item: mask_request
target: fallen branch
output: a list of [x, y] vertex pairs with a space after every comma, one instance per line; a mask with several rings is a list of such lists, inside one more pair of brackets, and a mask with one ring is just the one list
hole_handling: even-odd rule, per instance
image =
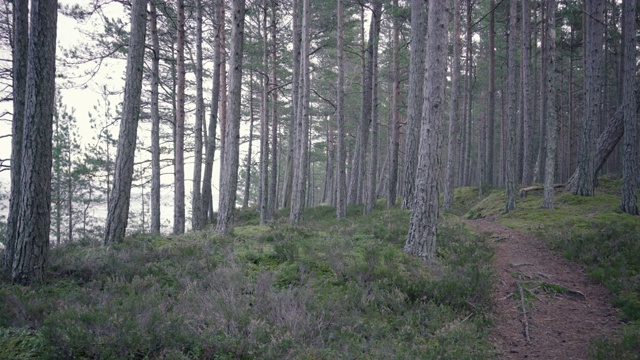
[[520, 295], [521, 300], [521, 304], [523, 315], [523, 319], [524, 333], [526, 338], [527, 344], [531, 344], [531, 340], [529, 334], [529, 327], [527, 314], [525, 305], [525, 301], [523, 289], [520, 283], [519, 282], [517, 283]]
[[[544, 190], [544, 186], [531, 186], [520, 189], [519, 193], [519, 197], [520, 199], [524, 199], [530, 191], [543, 190]], [[563, 184], [554, 184], [553, 187], [556, 188], [562, 188], [566, 186]]]

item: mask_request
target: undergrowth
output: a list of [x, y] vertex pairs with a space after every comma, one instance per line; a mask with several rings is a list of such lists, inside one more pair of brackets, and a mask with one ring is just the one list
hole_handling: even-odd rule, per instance
[[532, 192], [524, 199], [518, 199], [517, 209], [506, 214], [503, 213], [504, 199], [504, 190], [496, 190], [480, 202], [465, 215], [469, 218], [496, 216], [504, 224], [519, 231], [533, 234], [548, 241], [552, 247], [570, 259], [584, 265], [590, 277], [606, 286], [611, 291], [613, 305], [621, 310], [620, 315], [625, 325], [619, 340], [599, 339], [591, 345], [591, 357], [598, 359], [636, 359], [640, 349], [640, 217], [623, 213], [619, 210], [621, 181], [604, 177], [599, 179], [599, 184], [593, 197], [576, 196], [569, 192], [563, 191], [556, 191], [555, 209], [549, 210], [542, 209], [542, 192]]
[[38, 359], [43, 358], [266, 359], [338, 359], [407, 358], [473, 359], [493, 357], [492, 348], [486, 337], [492, 323], [488, 317], [493, 276], [490, 270], [491, 250], [481, 239], [468, 233], [459, 220], [447, 218], [442, 220], [438, 241], [438, 260], [428, 265], [402, 252], [410, 214], [402, 210], [385, 210], [380, 205], [369, 215], [362, 215], [362, 207], [350, 207], [348, 219], [334, 220], [334, 208], [324, 206], [305, 210], [305, 221], [299, 226], [288, 226], [285, 220], [275, 220], [268, 226], [258, 226], [253, 213], [247, 211], [229, 236], [223, 237], [207, 232], [195, 232], [181, 236], [161, 237], [137, 235], [111, 247], [83, 244], [52, 248], [47, 284], [41, 286], [25, 287], [2, 284], [0, 290], [0, 358]]

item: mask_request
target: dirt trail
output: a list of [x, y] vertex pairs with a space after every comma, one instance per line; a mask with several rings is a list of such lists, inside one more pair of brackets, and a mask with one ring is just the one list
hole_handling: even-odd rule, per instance
[[[546, 241], [515, 231], [489, 219], [470, 220], [466, 223], [477, 233], [488, 237], [488, 241], [494, 245], [495, 251], [494, 267], [497, 277], [497, 283], [495, 291], [495, 328], [490, 339], [495, 345], [501, 359], [587, 359], [589, 341], [594, 338], [610, 335], [618, 326], [619, 322], [616, 309], [611, 306], [608, 291], [590, 279], [578, 265], [549, 250]], [[519, 283], [525, 299], [526, 321], [524, 320]], [[526, 340], [525, 327], [529, 332], [530, 343]], [[562, 288], [554, 285], [559, 285], [571, 291], [565, 293]]]

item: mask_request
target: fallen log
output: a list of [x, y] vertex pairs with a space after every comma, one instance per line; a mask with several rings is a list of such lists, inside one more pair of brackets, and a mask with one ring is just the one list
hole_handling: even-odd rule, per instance
[[[519, 190], [519, 199], [523, 199], [527, 196], [528, 192], [533, 191], [540, 190], [544, 190], [544, 186], [528, 186], [530, 187], [526, 187]], [[553, 187], [556, 188], [561, 188], [565, 187], [565, 184], [554, 184]]]

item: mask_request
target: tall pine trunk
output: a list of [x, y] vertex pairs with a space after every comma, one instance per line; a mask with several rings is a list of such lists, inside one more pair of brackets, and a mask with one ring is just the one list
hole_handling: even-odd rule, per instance
[[160, 162], [160, 126], [159, 103], [159, 65], [160, 53], [157, 24], [157, 19], [156, 0], [151, 0], [149, 16], [152, 45], [151, 87], [151, 103], [150, 107], [151, 119], [151, 152], [152, 156], [151, 163], [152, 168], [150, 202], [151, 221], [150, 229], [152, 234], [160, 235], [161, 221], [161, 206], [160, 202], [161, 186], [160, 177], [161, 173]]
[[336, 101], [337, 107], [336, 111], [337, 123], [337, 167], [336, 174], [337, 178], [336, 205], [336, 217], [339, 219], [346, 217], [346, 206], [347, 202], [346, 195], [346, 171], [345, 169], [346, 155], [344, 120], [344, 42], [343, 25], [343, 0], [338, 0], [337, 31], [337, 66], [338, 76]]
[[177, 92], [176, 107], [177, 111], [176, 115], [174, 149], [174, 221], [173, 234], [182, 234], [185, 230], [185, 195], [184, 152], [184, 146], [185, 106], [185, 29], [184, 0], [177, 0], [177, 14], [178, 18], [177, 29], [177, 81], [176, 88]]
[[595, 131], [601, 104], [601, 75], [602, 69], [603, 21], [603, 0], [585, 0], [586, 25], [584, 50], [585, 54], [585, 95], [584, 118], [581, 131], [578, 154], [578, 175], [574, 194], [584, 196], [593, 196], [595, 184], [594, 160], [595, 148]]
[[7, 221], [7, 228], [3, 267], [5, 273], [10, 274], [12, 265], [17, 233], [17, 220], [21, 190], [21, 173], [22, 147], [26, 88], [29, 38], [25, 35], [29, 33], [29, 13], [28, 6], [29, 0], [13, 0], [13, 46], [12, 53], [13, 87], [12, 91], [13, 101], [11, 159], [11, 175], [10, 205]]
[[[387, 193], [387, 208], [392, 208], [396, 204], [397, 185], [400, 137], [400, 120], [399, 107], [400, 85], [399, 52], [399, 28], [400, 26], [398, 16], [394, 14], [393, 19], [392, 42], [392, 72], [393, 80], [391, 114], [392, 120], [389, 156], [389, 175]], [[398, 5], [398, 0], [393, 0], [393, 6], [395, 12]], [[375, 151], [372, 149], [371, 154]]]
[[221, 0], [215, 0], [214, 3], [215, 8], [214, 13], [215, 22], [214, 26], [213, 43], [213, 69], [210, 114], [207, 141], [205, 148], [205, 165], [202, 184], [202, 197], [201, 218], [204, 225], [213, 221], [212, 179], [215, 151], [218, 116], [218, 106], [220, 94], [221, 50], [222, 45], [220, 35], [224, 30], [224, 19], [222, 10], [223, 4]]
[[236, 199], [239, 159], [239, 132], [241, 116], [241, 93], [243, 62], [243, 54], [245, 14], [245, 0], [232, 0], [232, 23], [231, 42], [229, 62], [229, 92], [228, 97], [226, 139], [223, 153], [219, 201], [216, 231], [225, 234], [232, 228]]
[[134, 162], [135, 149], [140, 108], [140, 99], [142, 84], [146, 28], [146, 0], [133, 0], [132, 5], [131, 18], [131, 27], [127, 60], [125, 89], [117, 151], [113, 189], [110, 194], [105, 231], [104, 244], [109, 245], [115, 242], [122, 241], [125, 235], [128, 220]]
[[28, 48], [22, 145], [20, 197], [15, 232], [15, 238], [11, 277], [12, 282], [24, 285], [43, 282], [49, 245], [51, 184], [52, 146], [52, 127], [55, 91], [55, 69], [57, 9], [57, 1], [31, 0], [29, 41]]
[[547, 145], [544, 184], [544, 193], [543, 208], [551, 210], [554, 206], [554, 186], [558, 141], [558, 134], [559, 130], [555, 103], [556, 91], [556, 77], [555, 73], [556, 63], [555, 6], [555, 0], [548, 0], [546, 12], [546, 43], [547, 49], [544, 60], [546, 64], [547, 72], [546, 85], [547, 93], [540, 96], [546, 97], [547, 120]]
[[278, 96], [277, 69], [277, 0], [271, 0], [272, 4], [271, 27], [271, 88], [270, 92], [272, 104], [271, 105], [271, 156], [270, 183], [268, 201], [267, 219], [273, 219], [277, 207], [278, 171], [278, 132], [277, 109]]
[[459, 145], [458, 140], [458, 124], [460, 85], [461, 52], [462, 44], [460, 28], [461, 18], [460, 14], [461, 10], [461, 0], [453, 0], [453, 54], [451, 76], [451, 88], [449, 112], [449, 129], [447, 151], [447, 162], [444, 186], [444, 201], [443, 208], [449, 211], [452, 207], [454, 198], [454, 183], [456, 171]]
[[203, 225], [202, 211], [201, 210], [202, 205], [201, 186], [203, 152], [202, 154], [203, 140], [203, 130], [202, 132], [204, 117], [203, 80], [202, 30], [203, 13], [202, 4], [202, 0], [196, 0], [196, 67], [195, 71], [196, 89], [196, 115], [194, 126], [194, 145], [195, 149], [194, 158], [193, 181], [192, 194], [192, 230], [200, 229]]
[[522, 175], [522, 183], [528, 185], [532, 183], [533, 177], [533, 130], [531, 114], [531, 93], [530, 89], [531, 67], [531, 63], [530, 59], [531, 55], [530, 26], [531, 28], [530, 11], [530, 0], [522, 0], [521, 40], [522, 56], [521, 64], [522, 72], [522, 111], [524, 129], [523, 130], [523, 151], [522, 166], [523, 170]]
[[260, 137], [260, 197], [259, 201], [260, 221], [260, 225], [265, 225], [268, 219], [269, 183], [269, 99], [268, 101], [270, 84], [269, 77], [269, 71], [268, 60], [269, 52], [267, 22], [267, 0], [262, 0], [262, 41], [263, 49], [262, 60], [261, 89]]
[[404, 210], [412, 207], [415, 178], [418, 156], [419, 140], [421, 121], [421, 113], [423, 100], [422, 96], [424, 72], [425, 32], [424, 22], [425, 18], [425, 0], [411, 0], [411, 37], [410, 50], [409, 83], [407, 106], [407, 121], [404, 159], [403, 190], [403, 198], [401, 206]]
[[636, 101], [635, 92], [636, 72], [636, 28], [635, 24], [636, 14], [636, 0], [628, 0], [623, 2], [624, 9], [623, 12], [623, 52], [624, 56], [623, 65], [623, 90], [624, 128], [623, 176], [621, 209], [625, 212], [634, 215], [638, 215], [637, 195], [638, 183], [638, 155], [637, 132]]
[[299, 101], [297, 111], [294, 147], [293, 167], [294, 173], [292, 192], [291, 196], [290, 223], [298, 223], [302, 218], [307, 193], [306, 188], [309, 167], [308, 166], [308, 137], [310, 116], [309, 111], [310, 79], [310, 71], [309, 62], [310, 32], [309, 23], [310, 19], [309, 0], [303, 0], [301, 35], [300, 76], [300, 85], [298, 97]]
[[507, 59], [508, 63], [507, 86], [507, 107], [508, 105], [506, 160], [506, 197], [505, 212], [516, 209], [516, 197], [515, 190], [516, 174], [515, 151], [516, 123], [516, 106], [517, 101], [516, 96], [516, 40], [517, 34], [516, 30], [517, 18], [517, 0], [510, 0], [508, 43], [508, 50]]
[[423, 122], [416, 180], [416, 199], [411, 217], [407, 239], [404, 251], [426, 260], [434, 260], [439, 208], [439, 182], [441, 170], [441, 147], [443, 140], [444, 107], [445, 109], [444, 90], [446, 83], [447, 50], [448, 10], [449, 1], [429, 1], [428, 35], [427, 42], [427, 57], [424, 84], [424, 103], [422, 115]]

